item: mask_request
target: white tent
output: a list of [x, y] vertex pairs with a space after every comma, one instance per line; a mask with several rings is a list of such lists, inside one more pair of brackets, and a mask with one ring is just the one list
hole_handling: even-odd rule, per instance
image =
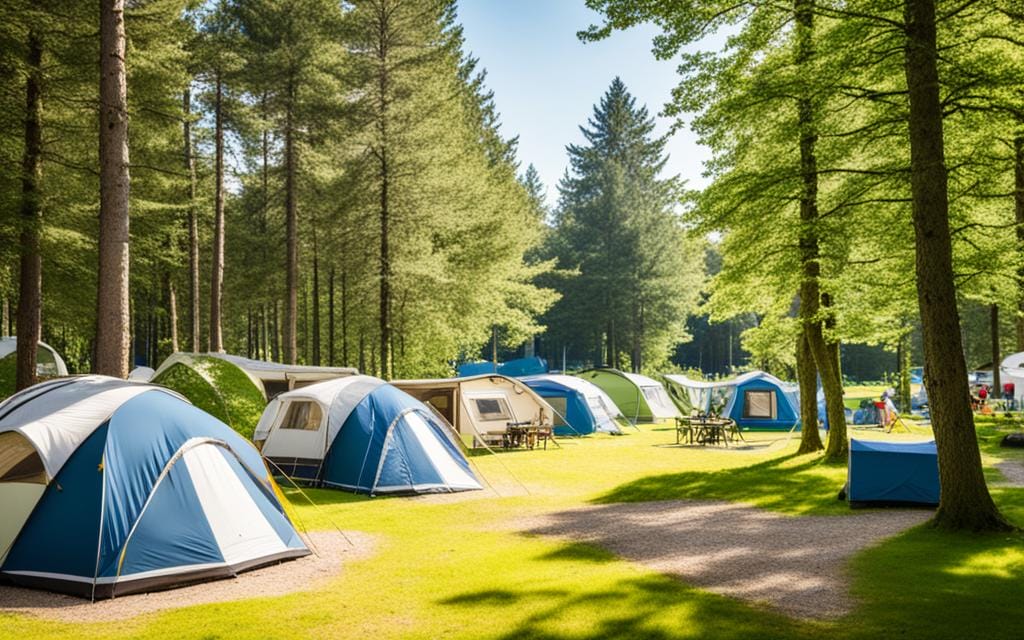
[[527, 423], [550, 428], [553, 423], [554, 410], [544, 399], [523, 382], [498, 374], [482, 375], [448, 379], [405, 380], [391, 381], [393, 385], [431, 406], [453, 426], [466, 445], [474, 447], [499, 442], [510, 423]]
[[[60, 377], [69, 375], [66, 364], [60, 355], [52, 346], [40, 341], [37, 351], [37, 375], [41, 377]], [[17, 348], [17, 336], [0, 338], [0, 360], [16, 352]]]
[[462, 491], [482, 488], [457, 444], [448, 424], [422, 402], [377, 378], [358, 375], [321, 382], [281, 394], [268, 405], [257, 427], [254, 439], [262, 444], [262, 455], [288, 476], [316, 484], [370, 493], [417, 493]]

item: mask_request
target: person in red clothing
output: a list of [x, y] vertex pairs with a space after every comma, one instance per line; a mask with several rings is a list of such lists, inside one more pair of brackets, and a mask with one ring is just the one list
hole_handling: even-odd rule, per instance
[[1012, 382], [1007, 382], [1002, 385], [1003, 389], [1003, 398], [1006, 403], [1007, 410], [1014, 410], [1015, 406], [1015, 384]]
[[978, 397], [982, 406], [985, 406], [988, 395], [988, 389], [987, 385], [982, 385], [978, 392]]

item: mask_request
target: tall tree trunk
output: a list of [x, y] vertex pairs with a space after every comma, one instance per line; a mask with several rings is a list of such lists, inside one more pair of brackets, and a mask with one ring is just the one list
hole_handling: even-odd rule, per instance
[[215, 127], [215, 224], [213, 242], [213, 254], [211, 271], [209, 329], [209, 351], [216, 353], [223, 352], [222, 335], [222, 293], [224, 274], [225, 225], [224, 204], [224, 137], [223, 114], [223, 84], [220, 70], [218, 68], [215, 78], [215, 101], [214, 105]]
[[42, 174], [42, 66], [43, 44], [40, 36], [33, 28], [28, 35], [28, 44], [24, 136], [25, 144], [23, 153], [22, 174], [19, 295], [17, 321], [16, 389], [20, 390], [35, 384], [37, 376], [37, 353], [41, 332], [42, 269], [40, 247], [42, 216], [40, 185]]
[[[818, 182], [816, 148], [817, 134], [813, 97], [807, 92], [797, 100], [802, 186], [799, 209], [801, 222], [799, 234], [801, 269], [800, 300], [800, 315], [803, 337], [814, 361], [814, 367], [821, 378], [826, 404], [826, 413], [829, 430], [826, 458], [834, 460], [845, 458], [848, 449], [843, 398], [842, 382], [838, 368], [838, 358], [833, 358], [833, 352], [826, 340], [822, 310], [820, 284], [821, 271], [818, 223]], [[796, 62], [798, 67], [809, 66], [814, 55], [814, 0], [795, 0], [794, 6], [797, 40]], [[810, 399], [817, 414], [816, 396]]]
[[126, 87], [126, 46], [124, 15], [124, 0], [101, 0], [100, 23], [100, 111], [99, 126], [100, 192], [99, 253], [95, 369], [96, 373], [126, 378], [129, 370], [130, 331], [129, 294], [129, 191], [130, 187]]
[[201, 316], [200, 303], [199, 235], [198, 230], [198, 214], [196, 206], [197, 182], [195, 163], [192, 150], [191, 117], [191, 97], [190, 88], [186, 87], [183, 96], [183, 126], [184, 162], [189, 181], [188, 190], [188, 222], [189, 287], [190, 351], [195, 353], [200, 351], [200, 320]]
[[8, 297], [4, 296], [0, 302], [0, 337], [7, 337], [9, 328], [10, 318], [10, 303]]
[[809, 344], [806, 328], [802, 328], [797, 339], [797, 349], [796, 353], [797, 371], [800, 393], [801, 441], [797, 454], [802, 454], [816, 452], [824, 448], [820, 436], [818, 427], [817, 384], [817, 370]]
[[335, 266], [332, 261], [329, 272], [328, 293], [328, 366], [335, 366]]
[[293, 113], [294, 89], [289, 79], [285, 132], [285, 204], [286, 226], [286, 299], [284, 313], [284, 358], [286, 363], [295, 365], [297, 357], [297, 329], [299, 272], [298, 261], [299, 257], [296, 182], [295, 149]]
[[492, 324], [492, 338], [491, 342], [492, 352], [491, 356], [492, 364], [496, 374], [498, 366], [498, 347], [497, 326]]
[[[1018, 312], [1016, 320], [1016, 345], [1017, 351], [1024, 351], [1024, 131], [1019, 131], [1014, 138], [1014, 174], [1015, 178], [1014, 201], [1016, 229], [1017, 250], [1021, 265], [1017, 271], [1019, 295], [1018, 300]], [[1018, 120], [1018, 127], [1024, 130], [1024, 118]]]
[[1001, 376], [1000, 365], [1001, 359], [1000, 340], [999, 317], [999, 307], [997, 303], [990, 306], [990, 327], [992, 355], [993, 377], [993, 383], [992, 387], [993, 397], [1001, 397]]
[[252, 359], [254, 358], [254, 337], [253, 330], [254, 328], [252, 308], [250, 306], [247, 310], [247, 326], [246, 349], [247, 358]]
[[178, 352], [180, 347], [179, 343], [178, 324], [177, 297], [176, 287], [174, 281], [169, 272], [165, 272], [165, 288], [167, 296], [168, 324], [169, 336], [171, 353]]
[[313, 270], [312, 293], [312, 364], [317, 367], [321, 364], [320, 315], [320, 299], [319, 276], [318, 252], [315, 217], [313, 223]]
[[271, 338], [271, 359], [275, 362], [281, 362], [281, 330], [279, 320], [279, 314], [278, 309], [279, 305], [277, 299], [272, 302], [272, 322], [273, 328]]
[[268, 350], [269, 340], [269, 321], [266, 303], [261, 303], [260, 309], [262, 333], [261, 340], [261, 349], [262, 355], [261, 357], [264, 361], [270, 359], [270, 355]]
[[991, 499], [985, 482], [970, 403], [966, 365], [963, 354], [952, 261], [952, 246], [948, 215], [947, 172], [944, 159], [943, 120], [937, 64], [935, 0], [905, 0], [905, 70], [909, 99], [909, 131], [911, 158], [912, 211], [915, 234], [917, 288], [922, 328], [925, 363], [928, 373], [925, 380], [931, 409], [932, 424], [938, 451], [941, 498], [933, 523], [942, 529], [1001, 530], [1010, 528]]
[[341, 292], [342, 302], [342, 362], [344, 366], [350, 366], [348, 343], [348, 300], [347, 277], [347, 271], [343, 267], [342, 274]]

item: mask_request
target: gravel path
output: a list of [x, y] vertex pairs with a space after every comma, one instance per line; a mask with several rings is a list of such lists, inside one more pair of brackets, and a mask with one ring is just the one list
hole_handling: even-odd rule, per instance
[[63, 622], [103, 622], [124, 620], [135, 616], [196, 605], [241, 600], [257, 597], [275, 597], [319, 587], [339, 573], [344, 563], [369, 556], [373, 551], [373, 539], [365, 533], [314, 532], [309, 536], [319, 553], [240, 574], [237, 578], [213, 581], [160, 592], [124, 596], [94, 603], [75, 597], [43, 591], [0, 585], [0, 613], [20, 613]]
[[686, 582], [725, 595], [769, 606], [795, 617], [833, 619], [852, 611], [855, 604], [848, 593], [845, 566], [852, 554], [928, 519], [933, 512], [921, 510], [886, 510], [831, 517], [820, 516], [792, 517], [726, 502], [667, 501], [618, 504], [565, 511], [516, 522], [516, 527], [529, 533], [548, 535], [594, 544], [660, 572], [683, 578]]
[[1004, 482], [998, 484], [1003, 486], [1018, 487], [1024, 487], [1024, 462], [1016, 460], [1005, 460], [995, 464], [995, 466], [1004, 477]]

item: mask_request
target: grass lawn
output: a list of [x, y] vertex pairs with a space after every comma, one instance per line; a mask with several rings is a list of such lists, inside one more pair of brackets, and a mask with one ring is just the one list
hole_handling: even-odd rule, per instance
[[[783, 434], [755, 434], [752, 438], [769, 446], [759, 451], [676, 448], [672, 429], [649, 425], [620, 437], [604, 436], [562, 441], [563, 448], [472, 457], [475, 465], [504, 498], [467, 496], [460, 500], [368, 498], [326, 490], [308, 491], [315, 508], [293, 491], [288, 492], [304, 526], [315, 529], [339, 527], [371, 533], [378, 544], [373, 556], [348, 564], [326, 589], [287, 596], [208, 605], [149, 615], [113, 624], [70, 625], [0, 614], [0, 637], [154, 638], [185, 637], [206, 638], [535, 638], [562, 639], [594, 637], [655, 638], [917, 638], [1020, 638], [1024, 627], [1024, 536], [1017, 534], [987, 536], [943, 534], [926, 528], [915, 529], [855, 556], [850, 568], [854, 594], [861, 604], [851, 615], [834, 622], [802, 622], [691, 587], [590, 546], [515, 533], [511, 523], [517, 517], [591, 504], [685, 498], [738, 500], [795, 517], [810, 514], [844, 516], [850, 511], [834, 497], [845, 479], [845, 467], [820, 465], [815, 456], [795, 456], [796, 441]], [[989, 419], [978, 423], [987, 466], [1011, 455], [998, 448], [998, 437], [1010, 424]], [[1024, 489], [994, 489], [995, 498], [1008, 516], [1024, 526]]]

